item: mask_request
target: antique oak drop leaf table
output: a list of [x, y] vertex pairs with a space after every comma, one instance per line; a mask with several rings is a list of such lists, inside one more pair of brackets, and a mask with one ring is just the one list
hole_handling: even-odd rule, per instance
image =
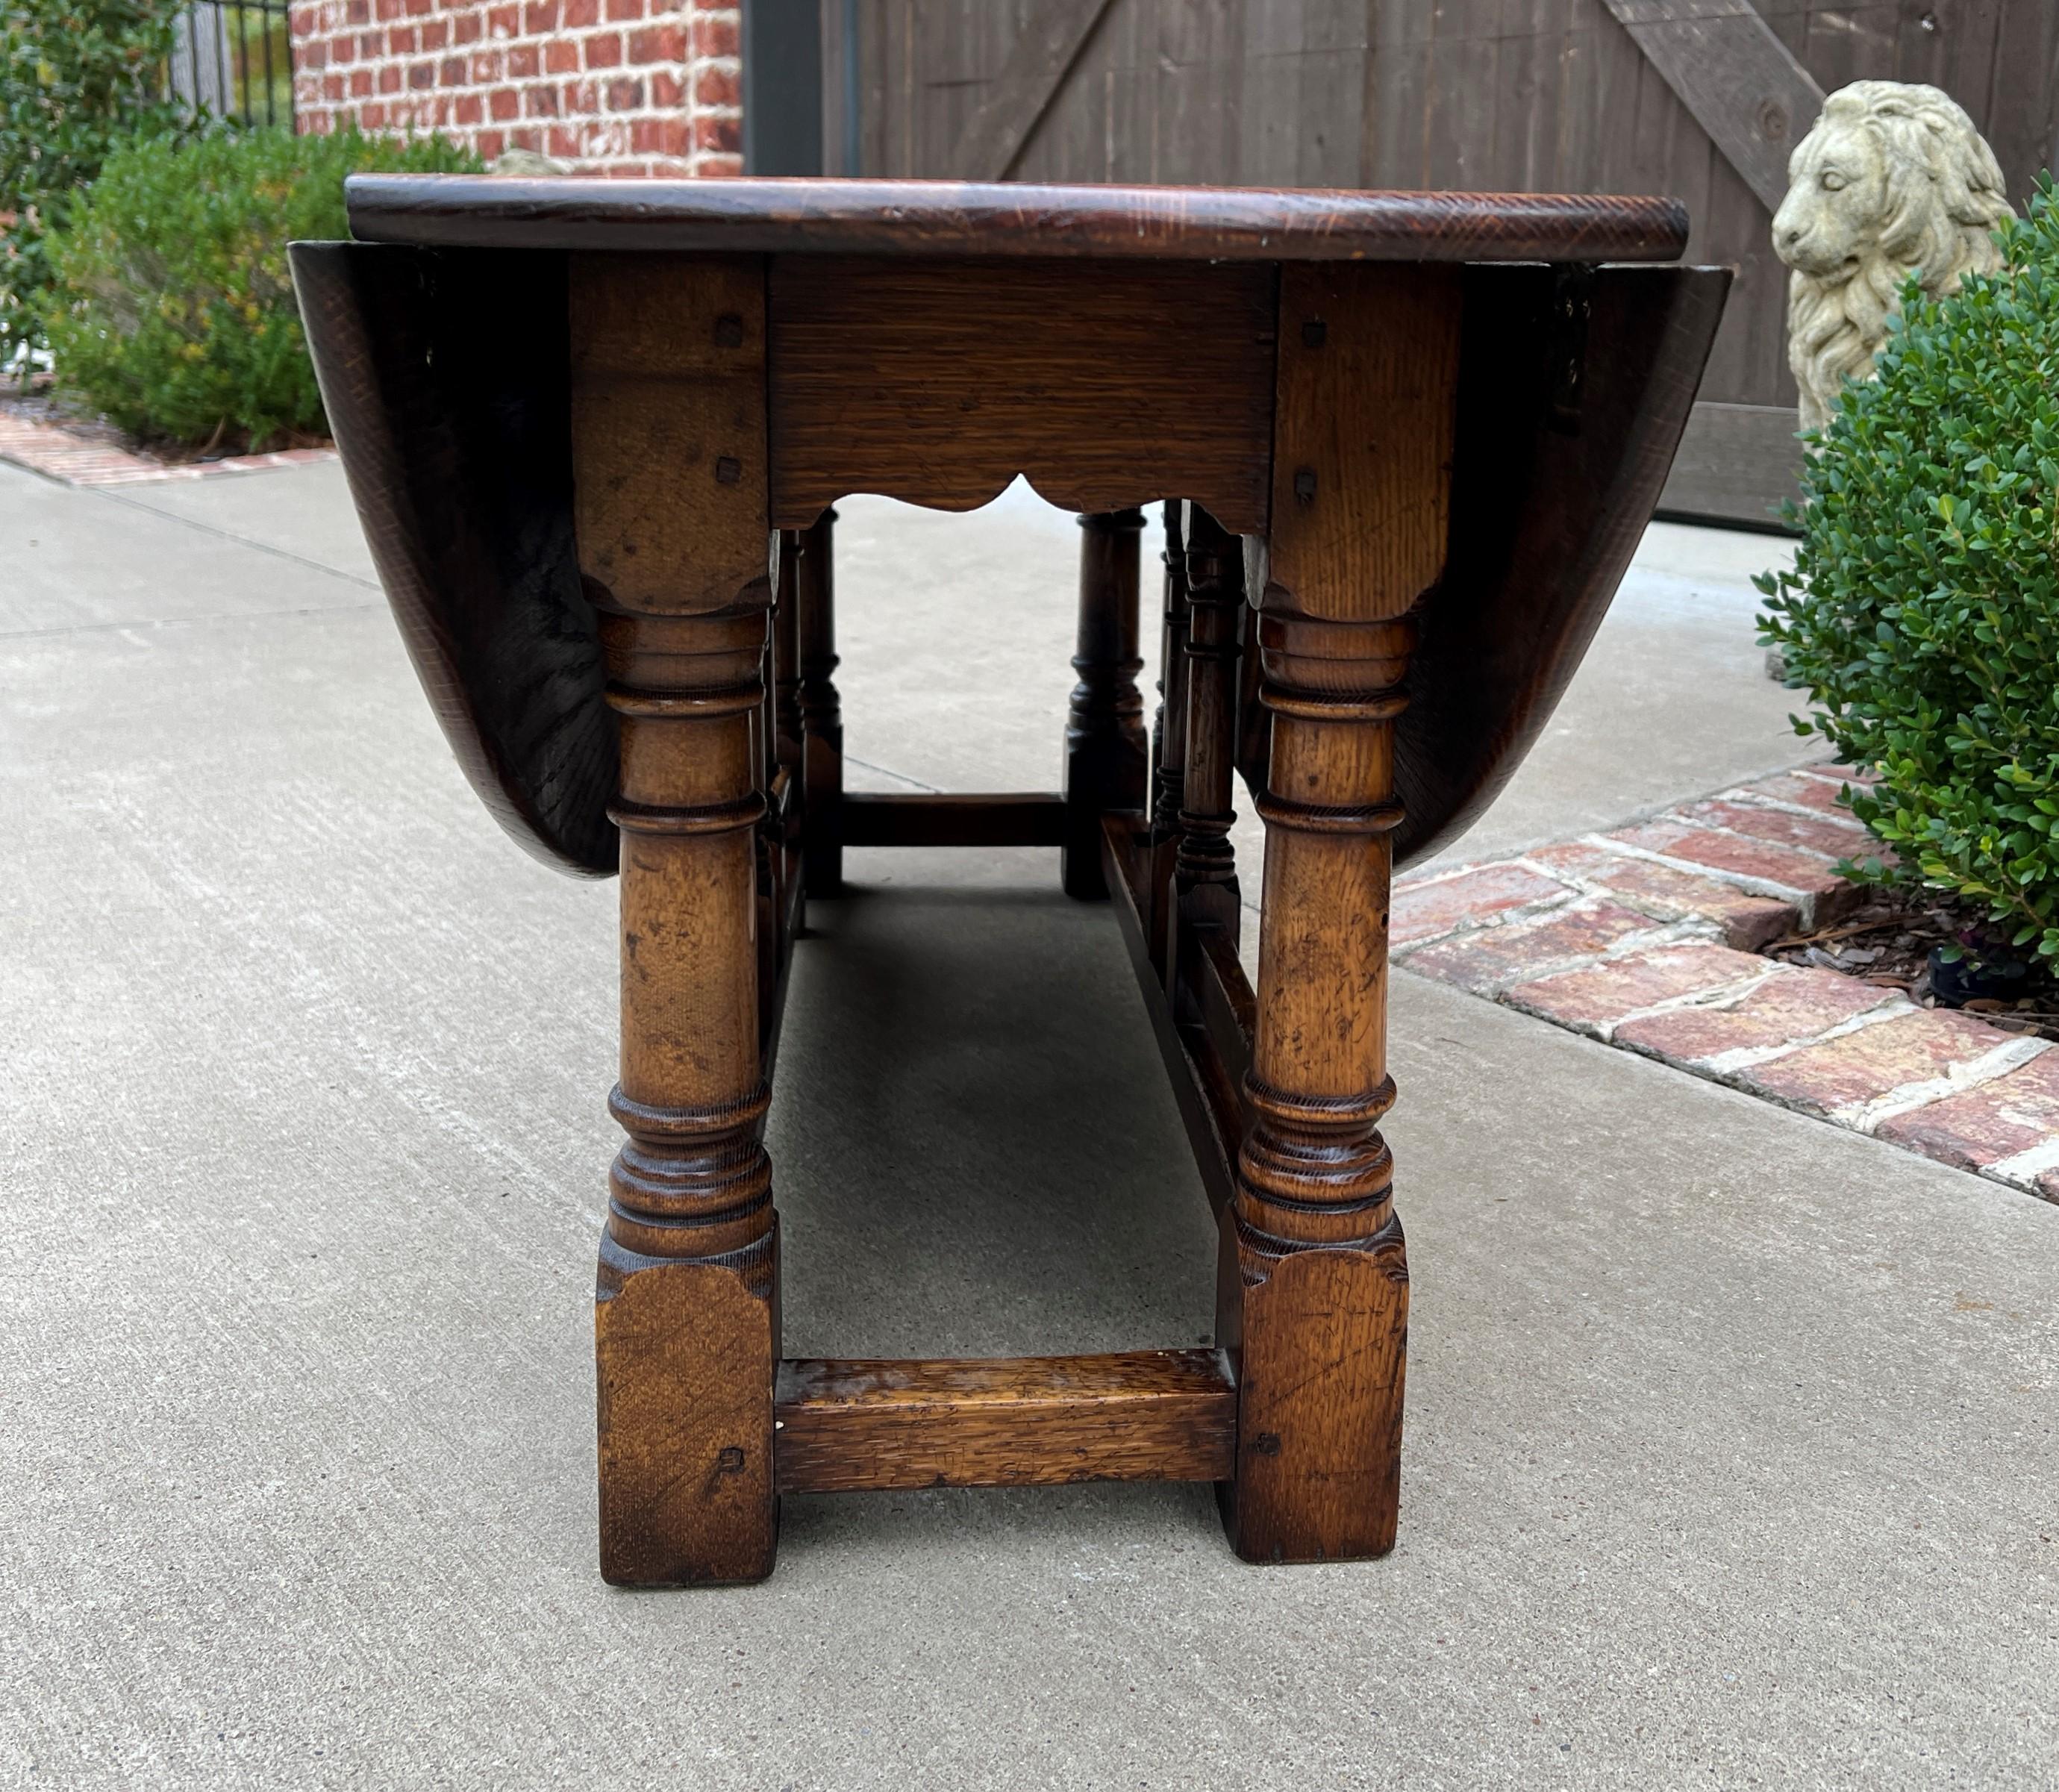
[[[612, 1169], [596, 1304], [601, 1571], [631, 1585], [749, 1581], [772, 1568], [780, 1492], [1161, 1478], [1215, 1481], [1235, 1549], [1263, 1562], [1374, 1556], [1396, 1540], [1408, 1282], [1384, 1144], [1386, 921], [1391, 866], [1465, 825], [1519, 762], [1591, 639], [1660, 491], [1721, 312], [1727, 274], [1671, 264], [1687, 237], [1683, 209], [1658, 199], [763, 181], [635, 182], [372, 176], [350, 182], [351, 242], [296, 245], [293, 264], [329, 413], [382, 579], [425, 687], [474, 786], [514, 836], [554, 863], [621, 878], [621, 1072], [611, 1110], [629, 1136]], [[1222, 1235], [1215, 1349], [987, 1361], [782, 1360], [773, 1169], [762, 1142], [787, 963], [809, 898], [837, 889], [843, 845], [1057, 846], [1068, 891], [1113, 899]], [[1061, 794], [845, 796], [832, 623], [831, 504], [854, 492], [969, 511], [1021, 476], [1083, 523], [1079, 636]], [[1137, 690], [1139, 505], [1167, 501], [1164, 679], [1153, 751]], [[1241, 776], [1268, 826], [1256, 992], [1240, 970], [1231, 791]]]

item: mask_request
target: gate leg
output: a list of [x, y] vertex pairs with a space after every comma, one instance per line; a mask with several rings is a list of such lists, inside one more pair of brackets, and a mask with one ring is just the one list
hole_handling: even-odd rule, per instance
[[1149, 744], [1143, 723], [1143, 701], [1134, 681], [1143, 664], [1139, 652], [1139, 539], [1144, 520], [1140, 509], [1081, 516], [1081, 547], [1077, 650], [1071, 663], [1080, 675], [1072, 695], [1065, 742], [1065, 790], [1068, 811], [1061, 870], [1065, 894], [1082, 900], [1106, 898], [1101, 858], [1101, 818], [1111, 810], [1143, 810], [1149, 775]]
[[832, 530], [838, 513], [828, 508], [809, 529], [801, 532], [796, 594], [799, 671], [798, 702], [802, 734], [803, 854], [806, 894], [810, 897], [834, 897], [842, 886], [842, 802], [843, 790], [843, 736], [839, 694], [832, 677], [836, 666]]

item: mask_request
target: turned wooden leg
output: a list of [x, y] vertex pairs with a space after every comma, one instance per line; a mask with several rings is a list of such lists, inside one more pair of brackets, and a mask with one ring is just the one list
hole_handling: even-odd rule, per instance
[[1159, 706], [1154, 719], [1152, 741], [1153, 764], [1148, 881], [1150, 908], [1146, 921], [1152, 962], [1162, 966], [1165, 963], [1172, 874], [1179, 833], [1178, 814], [1182, 800], [1185, 748], [1188, 608], [1184, 543], [1184, 504], [1169, 500], [1163, 506], [1165, 545]]
[[629, 1135], [615, 1163], [599, 1260], [595, 1316], [601, 1569], [611, 1583], [664, 1585], [757, 1579], [771, 1569], [776, 1537], [773, 1400], [779, 1344], [776, 1225], [760, 1125], [768, 1102], [760, 1057], [758, 843], [773, 724], [765, 712], [770, 588], [763, 268], [754, 261], [648, 256], [572, 257], [572, 432], [580, 570], [599, 612], [609, 703], [619, 719], [619, 779], [611, 814], [620, 831], [621, 1061], [610, 1109]]
[[1220, 1340], [1240, 1351], [1241, 1411], [1238, 1471], [1227, 1509], [1234, 1546], [1249, 1559], [1297, 1561], [1384, 1553], [1396, 1539], [1408, 1289], [1402, 1229], [1392, 1203], [1390, 1158], [1376, 1125], [1393, 1100], [1384, 1061], [1390, 830], [1401, 814], [1392, 798], [1391, 732], [1411, 631], [1408, 622], [1326, 634], [1352, 636], [1355, 688], [1313, 685], [1299, 678], [1293, 644], [1318, 623], [1284, 627], [1261, 624], [1272, 729], [1271, 779], [1259, 810], [1268, 826], [1254, 1053], [1245, 1090], [1254, 1118], [1239, 1157], [1237, 1191], [1225, 1225]]
[[1061, 870], [1065, 893], [1080, 899], [1101, 899], [1108, 895], [1101, 867], [1101, 816], [1113, 810], [1143, 810], [1149, 775], [1149, 748], [1142, 721], [1143, 702], [1134, 681], [1143, 664], [1139, 652], [1139, 539], [1144, 520], [1140, 509], [1081, 516], [1081, 544], [1077, 651], [1071, 663], [1080, 676], [1072, 695], [1065, 742], [1065, 793], [1068, 813]]
[[1185, 748], [1165, 962], [1168, 989], [1177, 986], [1181, 935], [1202, 926], [1221, 928], [1234, 946], [1240, 930], [1241, 899], [1230, 832], [1235, 819], [1232, 801], [1237, 691], [1238, 625], [1245, 600], [1242, 543], [1197, 506], [1189, 504], [1184, 534], [1189, 619], [1185, 648]]
[[805, 751], [799, 699], [799, 585], [803, 538], [800, 532], [778, 532], [771, 639], [770, 700], [775, 747], [770, 768], [795, 767], [796, 775]]
[[758, 850], [759, 894], [758, 940], [761, 1033], [770, 1036], [780, 999], [779, 971], [789, 943], [786, 937], [793, 879], [799, 874], [799, 830], [802, 817], [800, 782], [804, 749], [798, 703], [799, 682], [797, 597], [799, 541], [797, 532], [781, 531], [773, 536], [773, 599], [761, 730], [763, 786], [771, 808], [759, 829]]
[[1161, 700], [1153, 720], [1151, 747], [1154, 767], [1150, 815], [1153, 838], [1176, 834], [1184, 762], [1186, 663], [1185, 651], [1188, 625], [1184, 504], [1169, 501], [1162, 507], [1165, 540], [1159, 691]]
[[1218, 1336], [1239, 1363], [1240, 1423], [1236, 1479], [1223, 1485], [1226, 1522], [1238, 1553], [1252, 1560], [1296, 1561], [1380, 1555], [1394, 1545], [1397, 1522], [1409, 1279], [1388, 1150], [1377, 1125], [1394, 1097], [1385, 1052], [1390, 834], [1402, 815], [1395, 793], [1393, 728], [1416, 628], [1413, 613], [1445, 564], [1457, 349], [1456, 277], [1444, 269], [1367, 265], [1282, 269], [1272, 509], [1257, 635], [1271, 747], [1261, 814], [1267, 828], [1256, 1023], [1245, 1092], [1250, 1114], [1224, 1228]]
[[797, 703], [802, 737], [803, 848], [806, 892], [810, 897], [833, 897], [841, 887], [843, 754], [840, 699], [832, 676], [839, 660], [835, 651], [832, 528], [838, 513], [830, 508], [808, 529], [800, 532], [795, 593], [798, 669]]
[[776, 1233], [769, 1163], [758, 1132], [769, 1097], [760, 1073], [755, 831], [763, 811], [751, 718], [763, 701], [763, 615], [722, 619], [609, 616], [604, 625], [611, 703], [622, 719], [621, 796], [611, 812], [621, 831], [622, 1061], [611, 1111], [629, 1134], [611, 1173], [611, 1202], [600, 1256], [597, 1319], [602, 1571], [611, 1583], [641, 1585], [751, 1580], [771, 1571], [775, 1540], [772, 1402], [778, 1349]]

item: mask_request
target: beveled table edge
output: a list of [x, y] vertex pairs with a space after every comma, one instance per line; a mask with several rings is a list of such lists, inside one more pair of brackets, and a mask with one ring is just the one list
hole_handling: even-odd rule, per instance
[[1133, 258], [1210, 261], [1673, 261], [1685, 249], [1689, 217], [1678, 199], [1638, 197], [777, 178], [627, 180], [386, 173], [352, 175], [345, 185], [349, 225], [356, 241], [452, 247], [969, 257]]

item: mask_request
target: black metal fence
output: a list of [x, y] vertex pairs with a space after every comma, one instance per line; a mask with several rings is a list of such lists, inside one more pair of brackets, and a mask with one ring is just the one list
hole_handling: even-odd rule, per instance
[[250, 125], [291, 126], [293, 116], [291, 42], [288, 0], [196, 0], [181, 18], [170, 68], [171, 90], [195, 109]]

